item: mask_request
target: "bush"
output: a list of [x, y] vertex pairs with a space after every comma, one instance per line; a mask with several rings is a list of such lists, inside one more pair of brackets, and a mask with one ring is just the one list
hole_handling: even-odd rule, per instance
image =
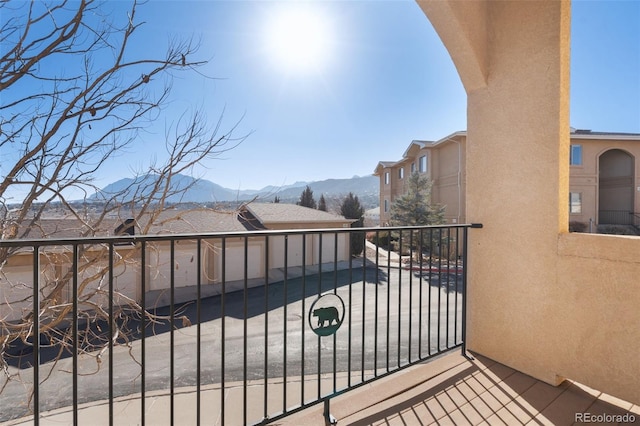
[[635, 231], [632, 226], [628, 225], [598, 225], [597, 231], [601, 234], [625, 235], [639, 235]]
[[387, 250], [390, 248], [391, 240], [391, 236], [389, 231], [380, 231], [378, 232], [373, 232], [368, 234], [367, 238], [374, 244], [378, 246]]
[[587, 224], [583, 222], [575, 221], [570, 221], [569, 224], [569, 232], [586, 232], [587, 228]]

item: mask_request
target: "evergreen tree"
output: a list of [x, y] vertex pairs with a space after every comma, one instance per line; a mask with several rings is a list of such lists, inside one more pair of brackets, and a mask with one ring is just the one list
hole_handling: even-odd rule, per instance
[[298, 205], [315, 209], [317, 208], [317, 205], [315, 200], [313, 196], [313, 192], [308, 185], [307, 185], [305, 189], [301, 194], [299, 202], [297, 202], [297, 206]]
[[444, 223], [444, 207], [437, 205], [431, 203], [431, 191], [432, 183], [429, 178], [418, 173], [414, 172], [410, 177], [407, 183], [407, 191], [401, 196], [394, 201], [391, 207], [391, 213], [390, 222], [392, 226], [410, 226], [435, 225]]
[[280, 198], [277, 196], [275, 196], [273, 203], [280, 203]]
[[[364, 209], [361, 205], [357, 196], [355, 196], [350, 192], [347, 197], [343, 200], [340, 211], [341, 215], [348, 219], [358, 219], [350, 225], [352, 228], [359, 227], [363, 227], [364, 219]], [[350, 240], [351, 255], [356, 256], [363, 252], [364, 246], [364, 232], [355, 232], [350, 234]]]
[[324, 195], [321, 195], [321, 196], [318, 203], [318, 210], [327, 212], [327, 208], [326, 201]]
[[[394, 201], [391, 207], [391, 212], [390, 222], [391, 226], [412, 226], [435, 225], [444, 224], [444, 207], [431, 203], [431, 193], [432, 183], [430, 179], [415, 171], [410, 177], [407, 183], [407, 191], [401, 196]], [[417, 261], [425, 248], [431, 251], [433, 247], [441, 244], [442, 235], [436, 233], [432, 234], [432, 240], [424, 233], [422, 242], [414, 233], [413, 240], [410, 232], [402, 232], [403, 246], [406, 247], [411, 246], [414, 251]], [[411, 239], [414, 243], [409, 243]], [[397, 238], [399, 234], [395, 233]]]

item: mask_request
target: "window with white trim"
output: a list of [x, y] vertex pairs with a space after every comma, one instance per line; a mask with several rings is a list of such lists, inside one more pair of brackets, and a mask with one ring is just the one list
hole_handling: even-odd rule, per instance
[[404, 179], [404, 168], [400, 168], [398, 171], [398, 177], [400, 180]]
[[386, 184], [387, 186], [390, 182], [390, 174], [389, 172], [385, 172], [384, 177], [385, 186]]
[[576, 192], [570, 192], [569, 195], [569, 210], [571, 214], [581, 214], [582, 212], [582, 193]]
[[425, 154], [419, 158], [419, 172], [422, 173], [426, 173], [427, 171], [427, 155]]
[[582, 165], [582, 145], [574, 145], [572, 144], [570, 148], [570, 165]]

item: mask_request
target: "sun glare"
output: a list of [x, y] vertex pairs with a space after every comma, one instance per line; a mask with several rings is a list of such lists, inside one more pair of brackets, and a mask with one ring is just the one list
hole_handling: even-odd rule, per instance
[[330, 40], [330, 32], [326, 21], [321, 14], [306, 10], [297, 9], [295, 10], [283, 11], [271, 22], [268, 31], [268, 53], [276, 65], [288, 71], [297, 71], [316, 70], [324, 66], [328, 60]]

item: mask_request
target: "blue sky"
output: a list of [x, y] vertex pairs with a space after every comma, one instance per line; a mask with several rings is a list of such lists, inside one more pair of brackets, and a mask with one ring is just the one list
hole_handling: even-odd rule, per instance
[[[233, 189], [257, 189], [265, 186], [371, 174], [379, 160], [398, 160], [412, 139], [436, 140], [466, 127], [466, 94], [449, 56], [429, 22], [414, 1], [325, 1], [321, 2], [177, 1], [151, 1], [139, 7], [137, 18], [145, 21], [131, 53], [137, 55], [161, 54], [171, 37], [194, 37], [200, 40], [199, 58], [210, 62], [200, 71], [214, 80], [197, 75], [175, 77], [170, 103], [162, 119], [150, 126], [130, 152], [99, 172], [97, 183], [104, 185], [132, 174], [131, 169], [147, 162], [154, 152], [160, 152], [166, 124], [185, 111], [201, 108], [214, 122], [224, 109], [223, 128], [229, 128], [241, 119], [237, 134], [251, 134], [242, 145], [197, 169], [194, 174]], [[605, 131], [640, 133], [640, 2], [578, 1], [573, 3], [571, 88], [571, 123], [573, 127]], [[278, 28], [286, 27], [282, 20], [291, 13], [312, 17], [304, 26], [291, 29], [302, 35], [278, 34]], [[310, 36], [316, 53], [307, 58], [294, 42]], [[320, 40], [313, 39], [313, 28], [321, 34]]]
[[[286, 185], [296, 182], [348, 177], [371, 174], [379, 160], [399, 158], [412, 139], [441, 137], [466, 126], [464, 90], [448, 55], [425, 16], [414, 2], [395, 1], [381, 2], [237, 2], [194, 2], [190, 8], [176, 2], [153, 3], [145, 5], [148, 31], [161, 33], [168, 27], [186, 37], [191, 29], [202, 42], [201, 55], [212, 60], [202, 72], [222, 79], [213, 81], [202, 78], [177, 83], [191, 94], [187, 97], [176, 94], [177, 104], [188, 107], [192, 100], [200, 98], [213, 119], [223, 106], [228, 125], [242, 117], [239, 133], [252, 133], [243, 144], [199, 171], [206, 178], [231, 189], [255, 189], [268, 185]], [[321, 22], [326, 51], [308, 67], [299, 66], [277, 47], [272, 46], [270, 38], [280, 25], [280, 18], [293, 10], [297, 14], [310, 15]]]

